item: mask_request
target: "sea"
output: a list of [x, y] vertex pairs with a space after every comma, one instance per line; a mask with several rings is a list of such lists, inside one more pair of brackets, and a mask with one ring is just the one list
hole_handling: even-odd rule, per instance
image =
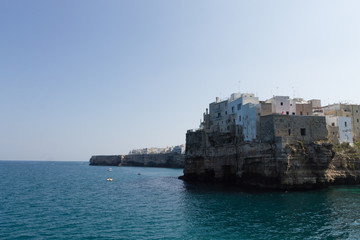
[[[184, 182], [177, 177], [182, 175], [182, 169], [130, 167], [112, 167], [112, 172], [106, 166], [89, 166], [88, 162], [4, 161], [0, 161], [0, 239], [207, 239], [360, 239], [360, 186], [339, 186], [318, 190], [292, 192], [280, 191], [250, 191], [232, 187]], [[114, 181], [106, 181], [110, 177]]]

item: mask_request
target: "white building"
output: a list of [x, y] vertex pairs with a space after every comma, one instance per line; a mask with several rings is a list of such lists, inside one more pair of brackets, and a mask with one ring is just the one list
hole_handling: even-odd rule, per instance
[[[253, 94], [249, 93], [233, 93], [228, 100], [221, 100], [217, 97], [215, 102], [209, 104], [209, 115], [210, 127], [209, 125], [210, 130], [215, 131], [226, 132], [230, 132], [232, 128], [230, 128], [234, 125], [243, 126], [242, 119], [244, 116], [244, 111], [242, 110], [242, 106], [248, 104], [248, 103], [257, 104], [259, 103], [259, 99]], [[245, 110], [247, 115], [249, 110]], [[205, 118], [207, 114], [204, 114], [204, 120]]]
[[242, 106], [241, 113], [242, 118], [241, 121], [242, 131], [244, 138], [245, 141], [252, 141], [256, 139], [259, 130], [260, 118], [260, 104], [259, 104], [248, 103]]
[[209, 104], [209, 111], [211, 126], [210, 125], [211, 130], [223, 132], [227, 132], [228, 130], [228, 122], [229, 118], [228, 113], [228, 100], [224, 100], [220, 101], [221, 100], [217, 97], [215, 102]]
[[245, 141], [251, 141], [257, 138], [257, 134], [259, 122], [259, 118], [258, 113], [260, 113], [260, 106], [258, 97], [255, 97], [255, 95], [250, 93], [244, 93], [240, 94], [238, 93], [236, 94], [232, 94], [229, 100], [228, 108], [228, 112], [231, 116], [230, 123], [241, 127], [240, 129]]
[[287, 96], [275, 96], [271, 99], [266, 101], [272, 103], [272, 113], [276, 114], [289, 115], [296, 115], [296, 100], [293, 100], [291, 99]]
[[248, 103], [257, 104], [259, 104], [259, 99], [253, 94], [246, 93], [242, 94], [237, 94], [238, 98], [231, 98], [236, 94], [232, 94], [232, 97], [228, 100], [233, 99], [228, 105], [228, 113], [232, 115], [232, 119], [235, 120], [235, 124], [238, 125], [242, 125], [242, 118], [244, 117], [242, 111], [242, 106]]
[[333, 139], [334, 137], [331, 136], [336, 136], [337, 139], [340, 144], [346, 142], [350, 143], [352, 146], [353, 142], [352, 127], [351, 118], [349, 117], [335, 116], [326, 116], [326, 122], [329, 127], [331, 127], [327, 129], [331, 129], [329, 133], [329, 137], [330, 135]]

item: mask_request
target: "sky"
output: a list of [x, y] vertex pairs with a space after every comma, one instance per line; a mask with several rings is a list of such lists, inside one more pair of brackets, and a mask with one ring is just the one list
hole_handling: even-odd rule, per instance
[[304, 0], [252, 0], [150, 0], [97, 0], [56, 0], [50, 1], [2, 0], [0, 7], [0, 160], [29, 160], [88, 161], [92, 155], [126, 154], [132, 149], [151, 147], [163, 147], [184, 144], [186, 131], [198, 127], [203, 114], [209, 103], [215, 101], [215, 97], [226, 98], [235, 92], [254, 93], [263, 101], [277, 95], [322, 100], [323, 105], [341, 102], [360, 104], [360, 1]]

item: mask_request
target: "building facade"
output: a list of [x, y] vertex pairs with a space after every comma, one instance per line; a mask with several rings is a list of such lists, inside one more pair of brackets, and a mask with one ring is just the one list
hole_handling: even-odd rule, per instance
[[338, 143], [342, 143], [346, 142], [351, 144], [352, 145], [353, 143], [352, 126], [350, 117], [334, 116], [328, 116], [330, 115], [326, 116], [326, 120], [328, 131], [328, 139], [333, 142]]
[[353, 139], [360, 140], [360, 105], [355, 105], [337, 104], [321, 107], [321, 100], [313, 99], [307, 101], [301, 98], [296, 98], [292, 99], [287, 96], [276, 96], [265, 101], [259, 101], [259, 98], [250, 93], [233, 93], [227, 100], [221, 100], [217, 97], [215, 102], [209, 104], [209, 113], [207, 108], [200, 126], [206, 131], [226, 133], [235, 132], [243, 141], [268, 140], [265, 134], [266, 125], [270, 124], [272, 131], [268, 132], [270, 138], [279, 137], [286, 140], [285, 142], [290, 142], [297, 138], [300, 141], [309, 141], [327, 138], [331, 141], [338, 143], [347, 142], [353, 144]]
[[325, 117], [321, 116], [308, 116], [286, 115], [269, 115], [267, 116], [262, 116], [260, 122], [260, 135], [261, 141], [268, 142], [280, 142], [286, 144], [293, 144], [299, 141], [306, 143], [310, 143], [313, 141], [323, 140], [327, 139], [327, 133], [326, 122]]
[[334, 105], [330, 105], [323, 107], [322, 106], [323, 111], [326, 116], [334, 116], [349, 117], [351, 120], [351, 125], [353, 138], [358, 141], [359, 139], [360, 141], [360, 105], [346, 104], [332, 104]]

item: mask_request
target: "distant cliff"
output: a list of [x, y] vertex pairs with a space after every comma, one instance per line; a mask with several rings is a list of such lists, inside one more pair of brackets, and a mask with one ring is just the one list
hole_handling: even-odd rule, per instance
[[121, 165], [121, 162], [124, 156], [125, 155], [98, 155], [96, 156], [92, 156], [89, 161], [90, 166], [91, 165], [97, 166], [116, 166]]
[[179, 168], [184, 168], [184, 154], [174, 153], [165, 153], [163, 154], [142, 154], [120, 155], [98, 156], [92, 156], [90, 159], [90, 165], [115, 166], [131, 166], [152, 167], [156, 167]]
[[194, 132], [189, 131], [186, 136], [186, 148], [184, 174], [181, 178], [190, 181], [223, 182], [249, 187], [253, 187], [279, 189], [298, 189], [324, 187], [335, 184], [360, 184], [360, 153], [358, 149], [352, 147], [347, 144], [335, 145], [325, 141], [316, 141], [304, 143], [300, 141], [285, 143], [283, 141], [249, 142], [239, 141], [237, 137], [231, 134], [209, 133], [201, 130]]

